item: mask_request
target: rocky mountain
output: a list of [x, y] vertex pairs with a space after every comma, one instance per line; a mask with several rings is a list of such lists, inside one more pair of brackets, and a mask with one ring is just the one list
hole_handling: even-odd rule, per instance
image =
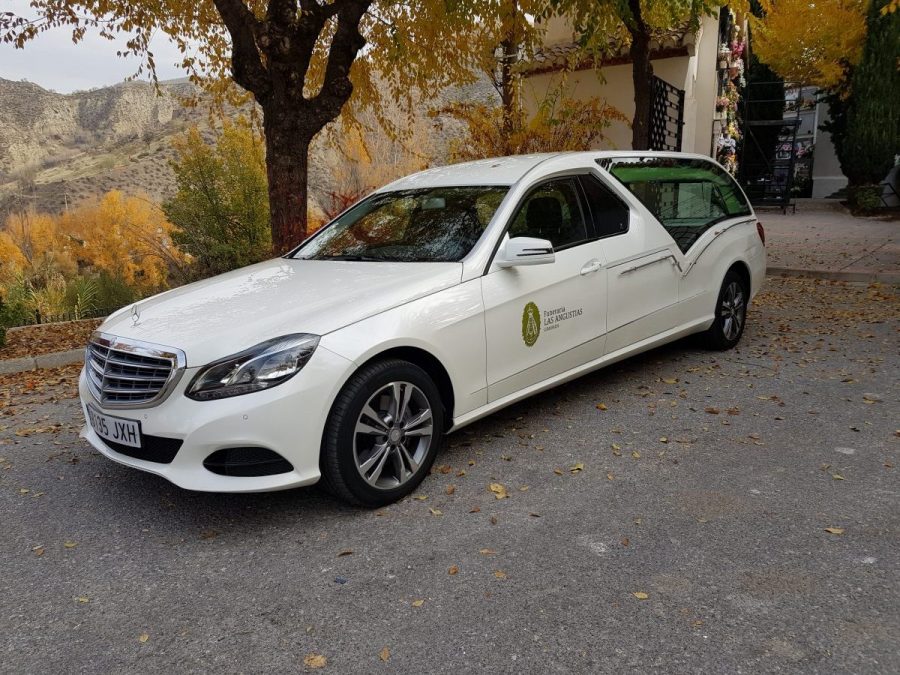
[[139, 189], [157, 200], [172, 192], [172, 173], [167, 161], [172, 157], [171, 138], [191, 124], [206, 124], [206, 115], [201, 108], [184, 106], [183, 101], [194, 92], [193, 85], [183, 81], [163, 83], [159, 94], [151, 84], [133, 82], [65, 95], [46, 90], [35, 84], [0, 79], [0, 201], [32, 204], [42, 210], [56, 211], [85, 197], [116, 188], [132, 191]]
[[[197, 94], [196, 87], [185, 80], [162, 82], [159, 93], [150, 83], [133, 82], [68, 94], [60, 94], [26, 81], [13, 81], [0, 78], [0, 220], [10, 209], [32, 204], [39, 210], [60, 211], [86, 198], [117, 188], [131, 194], [141, 193], [158, 202], [173, 194], [174, 178], [169, 162], [174, 156], [171, 140], [194, 123], [211, 135], [206, 105], [186, 106], [184, 101]], [[327, 176], [316, 168], [333, 157], [334, 149], [317, 143], [311, 163], [311, 197], [326, 194], [331, 187]], [[490, 85], [485, 82], [444, 93], [436, 102], [491, 97]], [[434, 151], [438, 157], [445, 151], [447, 137], [457, 132], [451, 120], [433, 120], [423, 123], [434, 124]]]

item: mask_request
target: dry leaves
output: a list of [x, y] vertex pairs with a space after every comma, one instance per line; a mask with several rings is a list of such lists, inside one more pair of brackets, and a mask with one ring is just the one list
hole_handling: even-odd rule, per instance
[[603, 403], [599, 403], [595, 405], [598, 410], [604, 411], [608, 410], [608, 407]]
[[390, 659], [391, 654], [389, 648], [385, 645], [379, 653], [379, 657], [381, 661], [386, 662]]
[[829, 528], [824, 528], [824, 531], [828, 532], [828, 533], [836, 535], [840, 535], [844, 534], [845, 530], [844, 528], [832, 527], [827, 527]]
[[457, 575], [459, 571], [459, 567], [456, 565], [452, 565], [448, 570], [448, 574], [452, 576]]
[[500, 570], [495, 570], [494, 575], [497, 579], [501, 579], [502, 580], [507, 578], [507, 575], [504, 571]]
[[141, 644], [148, 642], [150, 636], [147, 633], [143, 633], [139, 635], [138, 640]]
[[315, 669], [324, 668], [327, 664], [327, 659], [324, 655], [312, 653], [306, 655], [304, 658], [304, 663], [308, 668]]
[[413, 601], [412, 601], [411, 605], [414, 607], [418, 608], [423, 606], [425, 601], [424, 599], [417, 599]]
[[632, 595], [639, 600], [646, 600], [650, 597], [649, 596], [646, 592], [639, 591], [637, 592], [633, 592]]
[[494, 494], [496, 499], [501, 499], [508, 498], [509, 496], [506, 489], [502, 484], [498, 483], [490, 483], [489, 490]]

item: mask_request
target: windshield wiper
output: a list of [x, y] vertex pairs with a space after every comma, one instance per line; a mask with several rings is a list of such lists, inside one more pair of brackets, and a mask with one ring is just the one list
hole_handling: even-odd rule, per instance
[[321, 260], [342, 261], [355, 261], [378, 262], [385, 262], [384, 258], [368, 256], [356, 254], [340, 254], [342, 255], [326, 256], [319, 256], [313, 259]]

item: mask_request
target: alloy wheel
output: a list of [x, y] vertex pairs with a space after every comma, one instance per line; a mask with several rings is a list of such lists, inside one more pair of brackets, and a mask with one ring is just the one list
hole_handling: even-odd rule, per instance
[[722, 318], [722, 328], [725, 338], [729, 341], [735, 340], [739, 335], [744, 321], [746, 308], [744, 300], [744, 294], [740, 284], [736, 281], [731, 281], [726, 287], [723, 295], [720, 310], [720, 314]]
[[410, 382], [398, 381], [389, 383], [374, 393], [363, 407], [358, 417], [354, 433], [354, 457], [357, 469], [366, 482], [377, 489], [393, 489], [409, 481], [419, 470], [431, 446], [434, 430], [431, 406], [423, 391]]

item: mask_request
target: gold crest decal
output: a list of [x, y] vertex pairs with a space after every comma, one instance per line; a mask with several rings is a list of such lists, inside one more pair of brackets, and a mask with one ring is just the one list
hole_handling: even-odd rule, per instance
[[529, 347], [533, 346], [537, 341], [540, 334], [541, 326], [541, 319], [540, 312], [535, 303], [530, 302], [525, 305], [522, 317], [522, 337], [525, 344]]

